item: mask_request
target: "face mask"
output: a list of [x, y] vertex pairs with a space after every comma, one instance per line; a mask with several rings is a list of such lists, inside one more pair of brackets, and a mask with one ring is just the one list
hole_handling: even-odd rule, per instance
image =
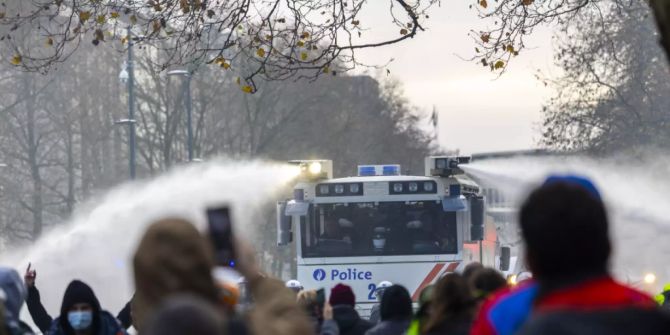
[[92, 311], [73, 311], [68, 313], [68, 319], [69, 323], [74, 330], [83, 330], [88, 328], [91, 326], [93, 317]]

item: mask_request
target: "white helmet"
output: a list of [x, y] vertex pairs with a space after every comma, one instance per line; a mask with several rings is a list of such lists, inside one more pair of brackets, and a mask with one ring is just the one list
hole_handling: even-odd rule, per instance
[[381, 301], [381, 297], [385, 289], [392, 286], [393, 284], [389, 281], [381, 281], [377, 286], [375, 290], [375, 295], [379, 301]]
[[378, 284], [377, 289], [386, 288], [387, 288], [393, 285], [394, 284], [389, 281], [383, 281]]
[[294, 279], [287, 281], [285, 284], [286, 287], [296, 292], [296, 293], [302, 290], [303, 288], [303, 287], [300, 282]]

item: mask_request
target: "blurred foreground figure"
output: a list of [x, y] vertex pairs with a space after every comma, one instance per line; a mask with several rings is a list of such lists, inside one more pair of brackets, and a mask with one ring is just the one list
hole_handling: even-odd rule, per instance
[[530, 194], [520, 210], [520, 226], [526, 246], [525, 255], [529, 268], [533, 274], [533, 279], [495, 297], [493, 301], [483, 306], [472, 334], [520, 334], [524, 335], [581, 334], [670, 334], [670, 320], [660, 312], [656, 303], [648, 295], [616, 282], [609, 273], [608, 265], [612, 247], [609, 237], [609, 225], [605, 207], [598, 190], [588, 179], [572, 176], [549, 177], [543, 185]]
[[507, 286], [507, 282], [500, 272], [492, 268], [480, 268], [472, 274], [469, 280], [469, 285], [472, 290], [477, 305], [475, 310], [478, 310], [482, 303], [494, 292]]
[[92, 289], [86, 284], [78, 280], [73, 280], [66, 289], [62, 302], [60, 316], [54, 320], [47, 334], [52, 335], [126, 335], [125, 331], [113, 315], [101, 309], [99, 302]]
[[303, 290], [298, 293], [297, 298], [298, 303], [305, 311], [309, 317], [312, 323], [315, 334], [326, 335], [339, 335], [339, 330], [337, 324], [333, 319], [333, 313], [332, 308], [326, 301], [322, 306], [318, 300], [318, 294], [316, 290]]
[[33, 334], [32, 329], [19, 319], [21, 310], [27, 295], [26, 289], [17, 271], [13, 269], [5, 267], [0, 267], [0, 300], [2, 300], [3, 309], [2, 328], [0, 334], [15, 335], [24, 335]]
[[537, 295], [534, 300], [533, 315], [519, 334], [594, 334], [670, 334], [670, 319], [662, 315], [651, 297], [615, 281], [611, 276], [608, 269], [611, 247], [607, 213], [599, 192], [588, 179], [577, 177], [551, 177], [538, 189], [532, 193], [521, 208], [520, 219], [522, 234], [527, 246], [526, 257], [530, 269], [538, 283]]
[[[209, 325], [205, 331], [216, 331], [219, 324], [225, 325], [222, 334], [249, 335], [271, 334], [282, 335], [311, 335], [313, 332], [306, 315], [296, 302], [296, 295], [279, 280], [264, 278], [260, 273], [256, 264], [253, 250], [244, 243], [237, 243], [237, 256], [236, 269], [244, 278], [253, 300], [253, 305], [246, 315], [238, 315], [230, 304], [235, 302], [224, 288], [216, 284], [213, 273], [215, 268], [213, 245], [190, 222], [180, 219], [165, 219], [152, 224], [147, 230], [141, 241], [134, 258], [136, 292], [131, 310], [133, 314], [133, 323], [141, 334], [160, 334], [163, 327], [158, 320], [166, 320], [179, 311], [193, 315], [189, 320], [171, 320], [175, 327], [188, 327], [189, 322], [196, 322], [203, 319]], [[185, 295], [191, 296], [194, 300], [172, 300]], [[182, 334], [200, 335], [196, 331], [192, 330]], [[211, 311], [215, 311], [217, 317], [213, 319]]]
[[664, 285], [663, 291], [655, 297], [655, 299], [659, 305], [665, 312], [670, 313], [670, 283]]
[[187, 334], [202, 335], [219, 335], [226, 334], [223, 318], [218, 311], [211, 306], [206, 300], [192, 296], [177, 296], [169, 299], [156, 311], [154, 316], [147, 322], [146, 329], [142, 334], [153, 335], [183, 335]]
[[176, 295], [189, 294], [205, 300], [214, 305], [218, 305], [219, 293], [212, 275], [214, 264], [213, 252], [207, 241], [191, 223], [178, 219], [166, 219], [151, 225], [145, 233], [134, 256], [134, 269], [136, 292], [132, 307], [133, 323], [136, 329], [141, 332], [146, 321], [160, 306], [166, 299]]
[[386, 288], [381, 296], [380, 311], [380, 323], [369, 330], [364, 334], [369, 335], [401, 335], [405, 333], [410, 324], [412, 316], [412, 301], [409, 292], [402, 286], [396, 284]]
[[429, 312], [431, 307], [431, 303], [433, 298], [434, 285], [431, 284], [425, 287], [421, 292], [419, 298], [419, 308], [416, 312], [410, 326], [407, 331], [407, 335], [419, 335], [424, 327], [430, 316]]
[[466, 280], [462, 275], [455, 273], [449, 273], [442, 277], [435, 285], [428, 320], [422, 330], [421, 334], [460, 335], [465, 335], [469, 333], [472, 322], [475, 306], [473, 296], [470, 288]]

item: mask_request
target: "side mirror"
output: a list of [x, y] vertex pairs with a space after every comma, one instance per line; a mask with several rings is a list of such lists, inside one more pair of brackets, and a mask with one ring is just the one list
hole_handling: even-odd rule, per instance
[[277, 220], [277, 243], [280, 247], [288, 244], [292, 242], [292, 218], [286, 215], [286, 202], [282, 201], [277, 203], [277, 214], [276, 212]]
[[475, 196], [470, 198], [471, 232], [471, 241], [480, 241], [484, 240], [484, 197]]
[[500, 252], [500, 270], [503, 271], [509, 271], [510, 269], [511, 252], [511, 248], [509, 247], [501, 247]]

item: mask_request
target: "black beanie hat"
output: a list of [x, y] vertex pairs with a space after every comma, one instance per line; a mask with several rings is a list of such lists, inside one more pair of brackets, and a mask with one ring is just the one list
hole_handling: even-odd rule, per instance
[[392, 285], [384, 290], [380, 305], [380, 316], [382, 321], [390, 320], [401, 321], [412, 319], [412, 300], [408, 291], [403, 286], [397, 285]]

